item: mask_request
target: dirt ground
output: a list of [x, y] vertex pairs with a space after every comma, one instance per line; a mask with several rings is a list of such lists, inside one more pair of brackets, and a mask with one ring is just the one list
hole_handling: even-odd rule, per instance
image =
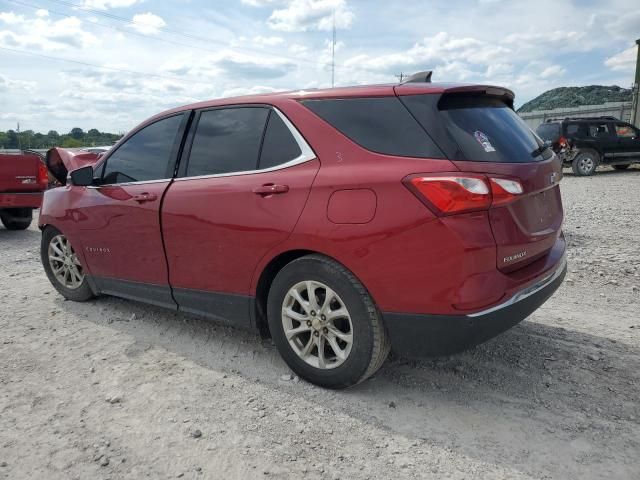
[[290, 375], [271, 343], [249, 333], [125, 300], [105, 297], [83, 304], [64, 301], [49, 284], [39, 262], [39, 230], [12, 232], [0, 230], [0, 479], [138, 479], [142, 478], [229, 479], [276, 478], [344, 479], [467, 478], [639, 479], [640, 467], [640, 167], [624, 172], [607, 170], [587, 179], [566, 175], [563, 184], [570, 274], [552, 299], [526, 321], [488, 343], [458, 356], [418, 361], [392, 357], [375, 377], [351, 390], [336, 392], [316, 388]]

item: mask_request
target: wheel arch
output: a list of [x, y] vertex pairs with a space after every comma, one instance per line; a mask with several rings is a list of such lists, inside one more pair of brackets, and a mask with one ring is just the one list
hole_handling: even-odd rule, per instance
[[338, 259], [324, 252], [308, 249], [292, 249], [281, 252], [268, 261], [260, 273], [255, 288], [255, 299], [251, 314], [253, 318], [254, 325], [258, 330], [260, 334], [263, 338], [270, 338], [271, 334], [269, 329], [267, 317], [267, 306], [268, 294], [273, 281], [280, 270], [293, 261], [299, 258], [309, 255], [320, 255], [336, 262], [351, 272], [360, 281], [375, 303], [375, 299], [371, 295], [366, 286], [362, 281], [351, 269]]

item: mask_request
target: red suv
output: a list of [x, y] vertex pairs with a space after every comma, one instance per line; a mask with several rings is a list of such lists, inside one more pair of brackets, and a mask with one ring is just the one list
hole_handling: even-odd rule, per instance
[[94, 163], [72, 171], [67, 185], [46, 192], [40, 218], [43, 265], [52, 284], [66, 298], [82, 302], [102, 293], [142, 301], [258, 330], [272, 337], [284, 360], [297, 375], [324, 387], [343, 388], [365, 380], [381, 366], [391, 348], [412, 355], [451, 353], [478, 344], [517, 324], [543, 303], [560, 286], [566, 270], [559, 160], [513, 111], [513, 92], [495, 86], [412, 83], [288, 92], [202, 102], [161, 113], [138, 126], [101, 158], [52, 149], [47, 160], [61, 182], [74, 167]]

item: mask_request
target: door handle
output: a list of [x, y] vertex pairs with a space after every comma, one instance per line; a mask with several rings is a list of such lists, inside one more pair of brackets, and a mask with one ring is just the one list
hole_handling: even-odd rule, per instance
[[148, 193], [144, 193], [136, 195], [133, 196], [133, 200], [141, 204], [147, 202], [154, 201], [158, 198], [156, 194]]
[[263, 196], [267, 196], [275, 194], [280, 194], [285, 193], [289, 191], [289, 187], [286, 185], [280, 185], [269, 183], [253, 189], [253, 193]]

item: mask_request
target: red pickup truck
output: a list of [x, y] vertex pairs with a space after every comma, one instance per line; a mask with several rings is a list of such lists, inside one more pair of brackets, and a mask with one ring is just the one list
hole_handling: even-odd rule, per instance
[[43, 193], [47, 188], [49, 181], [47, 168], [41, 158], [37, 154], [24, 152], [13, 154], [0, 154], [0, 220], [5, 227], [10, 230], [23, 230], [29, 227], [32, 221], [32, 210], [40, 207], [42, 201]]

